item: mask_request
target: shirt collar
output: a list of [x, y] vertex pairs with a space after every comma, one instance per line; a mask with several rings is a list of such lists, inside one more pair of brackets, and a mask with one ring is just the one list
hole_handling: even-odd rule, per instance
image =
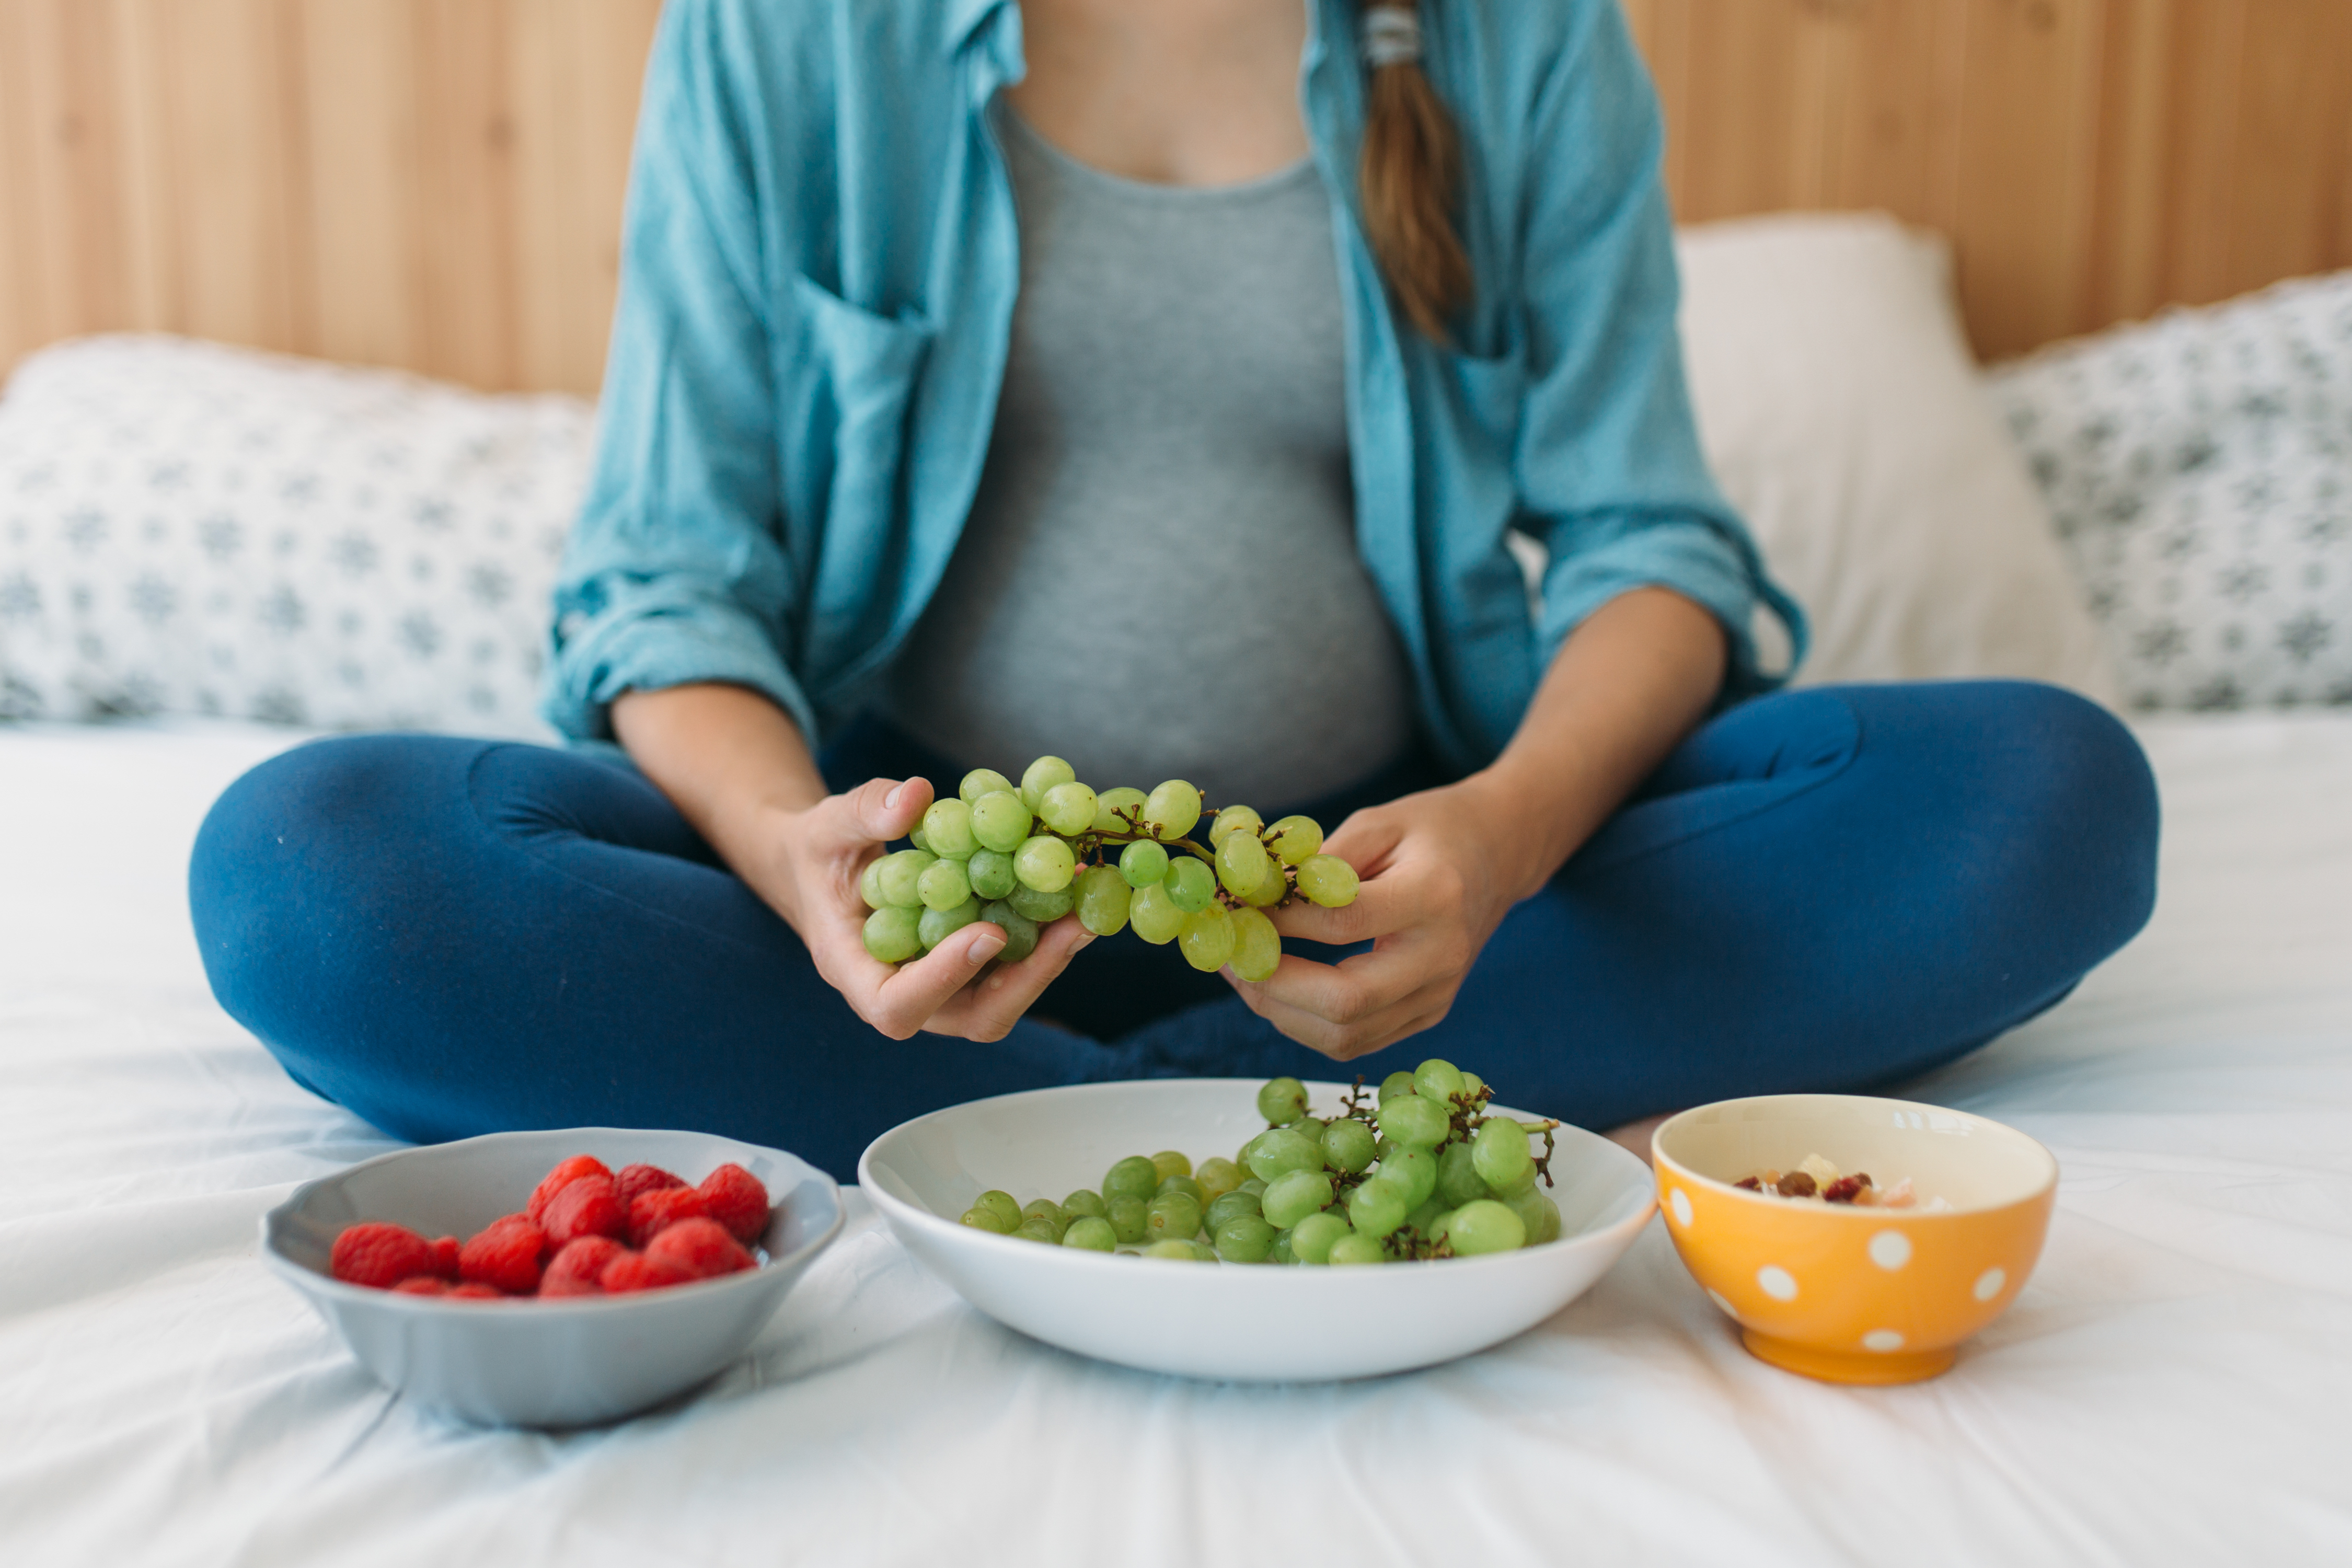
[[1015, 0], [947, 0], [944, 44], [947, 51], [951, 54], [961, 49], [976, 31], [998, 11], [1013, 5]]

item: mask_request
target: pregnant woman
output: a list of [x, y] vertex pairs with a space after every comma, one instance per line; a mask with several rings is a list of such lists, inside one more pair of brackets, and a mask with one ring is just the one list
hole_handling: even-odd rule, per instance
[[[646, 86], [595, 473], [559, 583], [549, 711], [571, 750], [399, 734], [320, 742], [257, 768], [213, 810], [191, 870], [195, 930], [217, 995], [303, 1082], [393, 1132], [425, 1141], [525, 1126], [610, 1123], [701, 1128], [789, 1147], [845, 1176], [869, 1137], [908, 1114], [988, 1093], [1116, 1076], [1385, 1071], [1434, 1054], [1473, 1062], [1519, 1103], [1601, 1128], [1713, 1097], [1884, 1084], [1950, 1059], [2049, 1006], [2143, 924], [2153, 901], [2156, 796], [2123, 727], [2074, 696], [2021, 682], [1896, 685], [1777, 693], [1750, 634], [1759, 612], [1805, 634], [1703, 465], [1684, 387], [1656, 104], [1613, 0], [669, 0]], [[1097, 787], [1191, 778], [1211, 801], [1316, 815], [1364, 880], [1353, 906], [1279, 912], [1288, 956], [1257, 984], [1062, 921], [1017, 964], [984, 922], [894, 972], [862, 949], [859, 871], [975, 764], [1012, 773], [1050, 752]], [[1533, 599], [1507, 542], [1517, 532], [1547, 552]]]

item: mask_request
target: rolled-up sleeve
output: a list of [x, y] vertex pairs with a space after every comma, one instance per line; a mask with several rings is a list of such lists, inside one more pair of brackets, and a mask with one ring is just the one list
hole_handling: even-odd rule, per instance
[[1549, 81], [1536, 123], [1523, 229], [1528, 381], [1514, 459], [1528, 523], [1549, 551], [1538, 631], [1546, 661], [1572, 630], [1609, 600], [1637, 586], [1663, 585], [1708, 608], [1731, 642], [1726, 700], [1773, 688], [1787, 677], [1761, 670], [1750, 625], [1759, 599], [1786, 625], [1797, 658], [1807, 640], [1802, 612], [1769, 581], [1749, 533], [1717, 488], [1702, 455], [1686, 389], [1675, 318], [1678, 290], [1671, 223], [1661, 176], [1662, 125], [1654, 94], [1616, 5], [1596, 3]]
[[598, 444], [591, 481], [559, 572], [546, 716], [562, 734], [583, 741], [610, 736], [609, 705], [621, 692], [704, 681], [733, 682], [769, 695], [814, 739], [815, 714], [789, 662], [798, 588], [782, 514], [772, 361], [774, 292], [765, 286], [757, 186], [749, 135], [729, 78], [720, 8], [695, 0], [674, 0], [666, 9], [647, 73], [625, 224], [621, 284], [599, 416]]

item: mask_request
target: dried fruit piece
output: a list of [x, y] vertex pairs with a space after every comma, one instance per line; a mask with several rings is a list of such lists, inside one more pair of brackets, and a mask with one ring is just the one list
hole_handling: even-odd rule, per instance
[[1779, 1195], [1790, 1198], [1810, 1197], [1815, 1195], [1817, 1189], [1814, 1178], [1804, 1171], [1799, 1170], [1783, 1174], [1776, 1184], [1776, 1190]]

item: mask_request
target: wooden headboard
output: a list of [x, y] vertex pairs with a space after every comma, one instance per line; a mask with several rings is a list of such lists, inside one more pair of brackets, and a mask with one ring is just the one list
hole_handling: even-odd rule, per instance
[[[111, 328], [166, 330], [350, 361], [398, 365], [488, 388], [595, 390], [615, 280], [617, 230], [638, 76], [660, 0], [0, 0], [0, 368], [47, 341]], [[1671, 184], [1683, 222], [1800, 207], [1883, 207], [1955, 238], [1965, 311], [1979, 353], [1993, 358], [2176, 302], [2210, 301], [2287, 276], [2352, 266], [2352, 0], [1622, 0], [1667, 105]]]

